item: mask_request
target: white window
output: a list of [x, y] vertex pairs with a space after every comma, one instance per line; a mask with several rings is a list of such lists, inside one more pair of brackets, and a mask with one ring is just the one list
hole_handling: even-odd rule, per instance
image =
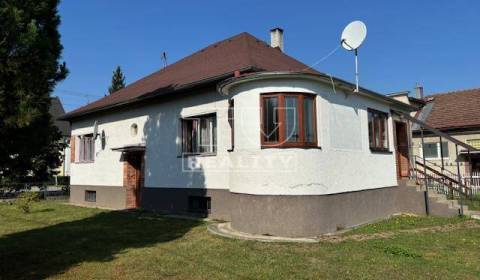
[[[444, 159], [449, 157], [448, 142], [443, 142], [442, 141], [441, 146], [439, 142], [434, 142], [432, 143], [424, 143], [422, 149], [422, 155], [424, 155], [426, 159], [431, 159], [429, 160], [436, 159], [441, 159], [442, 154]], [[442, 151], [440, 151], [440, 146], [442, 147]]]
[[92, 162], [94, 161], [95, 149], [95, 143], [94, 139], [93, 134], [89, 134], [85, 135], [79, 136], [78, 142], [79, 144], [78, 162]]
[[191, 117], [182, 120], [182, 150], [183, 154], [211, 154], [216, 153], [216, 115], [214, 114]]

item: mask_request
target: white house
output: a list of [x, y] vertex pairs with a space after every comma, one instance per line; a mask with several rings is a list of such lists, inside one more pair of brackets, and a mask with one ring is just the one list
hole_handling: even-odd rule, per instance
[[309, 236], [353, 226], [404, 211], [423, 212], [423, 195], [399, 185], [398, 178], [408, 172], [408, 150], [397, 149], [398, 145], [408, 146], [408, 124], [392, 112], [411, 112], [413, 107], [380, 94], [361, 88], [359, 92], [353, 92], [354, 85], [316, 71], [283, 53], [282, 29], [273, 29], [271, 46], [247, 33], [240, 34], [209, 46], [119, 91], [67, 114], [62, 118], [70, 121], [72, 126], [71, 203], [118, 209], [138, 207], [167, 213], [202, 214], [213, 218], [231, 221], [233, 228], [246, 232], [290, 236]]

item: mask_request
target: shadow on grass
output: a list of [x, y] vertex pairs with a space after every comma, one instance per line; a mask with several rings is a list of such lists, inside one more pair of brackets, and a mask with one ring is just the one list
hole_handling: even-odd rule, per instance
[[82, 262], [106, 262], [112, 260], [116, 254], [131, 248], [145, 247], [161, 242], [167, 242], [180, 238], [192, 228], [200, 224], [200, 221], [163, 218], [156, 215], [143, 213], [109, 212], [102, 212], [92, 217], [12, 234], [0, 238], [0, 279], [41, 279], [61, 273], [73, 266]]
[[52, 208], [47, 208], [43, 209], [35, 210], [31, 211], [31, 213], [37, 213], [52, 212], [56, 210]]

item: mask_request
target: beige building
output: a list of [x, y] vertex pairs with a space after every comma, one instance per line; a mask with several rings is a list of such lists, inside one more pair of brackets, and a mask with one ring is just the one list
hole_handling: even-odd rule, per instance
[[[480, 149], [480, 89], [474, 89], [435, 94], [423, 98], [423, 89], [418, 86], [416, 97], [409, 97], [407, 92], [392, 94], [391, 97], [409, 104], [421, 107], [413, 116], [433, 127], [477, 149]], [[477, 179], [480, 174], [480, 154], [476, 152], [467, 152], [463, 147], [458, 147], [458, 152], [456, 145], [452, 142], [434, 135], [427, 130], [423, 130], [424, 142], [422, 147], [422, 132], [417, 124], [412, 124], [412, 130], [411, 151], [413, 160], [419, 160], [425, 153], [425, 157], [432, 167], [436, 165], [439, 170], [442, 168], [442, 157], [443, 159], [443, 167], [446, 173], [452, 172], [452, 176], [457, 174], [457, 160], [459, 161], [460, 171], [463, 177], [470, 178], [473, 172], [473, 177]]]

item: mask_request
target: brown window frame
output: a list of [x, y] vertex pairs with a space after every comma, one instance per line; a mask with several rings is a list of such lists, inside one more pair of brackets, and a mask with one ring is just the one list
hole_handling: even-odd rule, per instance
[[[277, 92], [273, 93], [264, 93], [260, 94], [260, 134], [261, 148], [318, 148], [317, 133], [317, 123], [316, 100], [316, 94], [308, 93], [284, 92]], [[262, 133], [264, 125], [264, 99], [273, 97], [277, 97], [278, 119], [279, 124], [278, 129], [279, 133], [278, 137], [278, 141], [267, 141], [264, 134]], [[289, 96], [293, 96], [298, 98], [297, 107], [298, 124], [299, 137], [299, 141], [295, 142], [288, 142], [286, 138], [285, 117], [285, 97]], [[314, 138], [312, 142], [305, 142], [304, 119], [304, 98], [310, 98], [313, 102], [313, 111], [312, 118]]]
[[[371, 151], [378, 152], [388, 152], [390, 147], [389, 138], [388, 124], [389, 118], [389, 114], [381, 111], [369, 108], [367, 110], [367, 115], [369, 142], [369, 146]], [[370, 132], [370, 122], [369, 118], [370, 114], [377, 114], [381, 119], [385, 121], [381, 123], [379, 130], [380, 130], [379, 137], [379, 143], [376, 143], [375, 134], [376, 136], [376, 128], [375, 123], [379, 118], [375, 118], [375, 115], [373, 118], [372, 135]], [[386, 137], [386, 147], [384, 147], [384, 140], [382, 137], [382, 132], [384, 132]], [[374, 139], [370, 139], [371, 136]], [[373, 141], [373, 146], [372, 144]]]

